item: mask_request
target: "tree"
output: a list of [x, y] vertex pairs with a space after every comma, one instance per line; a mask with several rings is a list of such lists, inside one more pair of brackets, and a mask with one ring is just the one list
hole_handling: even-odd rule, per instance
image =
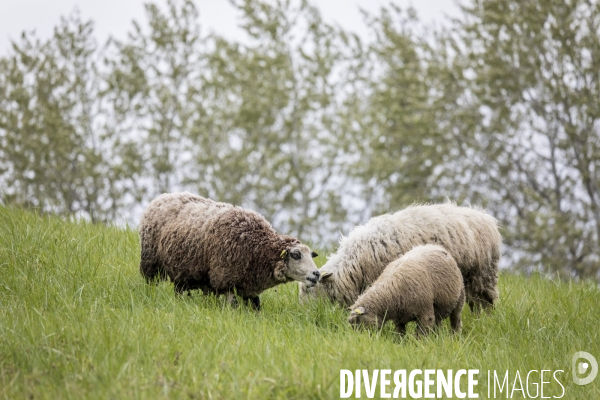
[[51, 38], [45, 42], [36, 39], [34, 35], [23, 33], [20, 43], [13, 43], [13, 54], [0, 60], [0, 178], [3, 182], [2, 202], [39, 207], [44, 211], [52, 211], [64, 214], [76, 214], [96, 220], [110, 220], [115, 218], [119, 209], [120, 189], [117, 182], [134, 173], [123, 160], [130, 150], [125, 146], [115, 146], [108, 121], [102, 119], [102, 84], [96, 64], [97, 47], [93, 37], [93, 24], [81, 20], [78, 13], [74, 13], [68, 19], [64, 17]]
[[462, 133], [460, 139], [471, 156], [472, 181], [467, 190], [471, 197], [487, 197], [490, 207], [502, 221], [507, 244], [512, 251], [516, 250], [516, 267], [554, 272], [566, 277], [600, 277], [600, 101], [600, 4], [584, 0], [558, 1], [521, 1], [477, 0], [463, 9], [467, 16], [456, 24], [456, 36], [461, 39], [463, 80], [469, 89], [464, 92], [462, 111], [457, 111], [457, 116], [471, 118], [470, 131]]
[[440, 125], [437, 117], [438, 109], [445, 107], [439, 100], [438, 89], [435, 84], [439, 83], [440, 62], [434, 48], [430, 46], [421, 32], [417, 17], [412, 9], [403, 10], [392, 4], [381, 9], [379, 16], [368, 16], [369, 25], [375, 38], [363, 52], [365, 71], [362, 75], [364, 103], [358, 125], [359, 129], [354, 131], [356, 147], [361, 156], [354, 166], [354, 174], [362, 180], [369, 210], [376, 213], [388, 212], [400, 209], [416, 202], [429, 202], [443, 199], [443, 193], [435, 190], [439, 181], [448, 172], [450, 141]]
[[316, 9], [304, 1], [268, 1], [246, 0], [233, 3], [242, 14], [241, 25], [249, 39], [246, 45], [214, 36], [214, 46], [207, 61], [207, 72], [202, 88], [206, 118], [193, 129], [193, 142], [199, 144], [195, 157], [199, 172], [189, 182], [197, 185], [199, 191], [217, 199], [247, 206], [263, 213], [279, 230], [315, 241], [330, 237], [346, 216], [341, 203], [344, 174], [341, 155], [344, 138], [339, 129], [338, 111], [341, 80], [334, 79], [344, 63], [340, 55], [341, 40], [337, 30], [325, 23]]
[[146, 202], [162, 193], [183, 189], [188, 172], [191, 155], [198, 144], [190, 142], [190, 133], [194, 126], [202, 124], [203, 112], [202, 99], [199, 95], [199, 86], [202, 79], [204, 54], [197, 10], [191, 0], [168, 0], [165, 11], [152, 2], [145, 5], [148, 22], [147, 29], [135, 21], [126, 41], [113, 41], [111, 51], [106, 57], [106, 63], [110, 72], [107, 76], [107, 98], [114, 112], [113, 118], [126, 137], [137, 144], [143, 171], [142, 180], [142, 194]]

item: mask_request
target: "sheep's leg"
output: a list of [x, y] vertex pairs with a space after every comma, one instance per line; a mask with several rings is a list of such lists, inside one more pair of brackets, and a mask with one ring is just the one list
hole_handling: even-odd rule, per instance
[[433, 328], [433, 330], [437, 332], [441, 327], [443, 322], [443, 319], [436, 315], [435, 318], [435, 324]]
[[406, 333], [406, 324], [402, 323], [398, 322], [400, 321], [395, 321], [394, 323], [396, 328], [396, 332], [402, 336], [404, 336]]
[[479, 316], [483, 310], [488, 314], [493, 310], [493, 301], [487, 294], [483, 293], [479, 293], [475, 294], [469, 293], [467, 302], [472, 313]]
[[456, 306], [451, 313], [450, 318], [451, 325], [453, 332], [458, 333], [462, 328], [461, 312], [464, 305], [465, 299], [465, 292], [463, 287], [458, 302]]
[[259, 296], [255, 296], [253, 297], [244, 297], [244, 300], [247, 304], [252, 306], [256, 311], [260, 311], [260, 300]]
[[471, 293], [469, 295], [468, 304], [471, 312], [477, 316], [481, 314], [482, 310], [486, 310], [490, 307], [490, 303], [484, 300], [479, 293], [475, 294]]
[[232, 292], [227, 292], [226, 294], [226, 298], [228, 302], [233, 308], [237, 308], [239, 305], [238, 301], [234, 293]]
[[487, 269], [488, 275], [479, 275], [466, 277], [465, 282], [466, 300], [470, 309], [474, 314], [479, 315], [483, 309], [489, 314], [493, 308], [494, 304], [498, 297], [497, 283], [498, 279], [497, 274], [497, 263], [493, 263], [490, 268]]
[[176, 297], [181, 297], [186, 290], [189, 296], [190, 294], [190, 292], [188, 286], [184, 283], [175, 283], [174, 286], [174, 290]]

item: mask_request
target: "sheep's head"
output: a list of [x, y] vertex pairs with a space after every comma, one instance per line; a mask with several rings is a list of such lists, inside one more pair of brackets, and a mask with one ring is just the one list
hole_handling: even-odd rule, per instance
[[282, 280], [290, 281], [294, 280], [302, 283], [309, 287], [315, 286], [320, 277], [320, 273], [315, 264], [313, 258], [319, 256], [307, 246], [302, 244], [298, 244], [281, 251], [280, 256], [282, 260], [281, 268], [278, 272], [279, 276]]
[[310, 299], [323, 298], [328, 298], [326, 291], [324, 289], [323, 283], [327, 284], [326, 283], [332, 280], [333, 273], [328, 271], [324, 271], [323, 268], [320, 271], [320, 277], [317, 285], [308, 285], [304, 283], [299, 283], [299, 301], [302, 303]]
[[359, 327], [380, 327], [382, 321], [378, 321], [377, 315], [374, 315], [362, 306], [354, 306], [347, 309], [351, 311], [349, 316], [348, 321], [355, 329]]

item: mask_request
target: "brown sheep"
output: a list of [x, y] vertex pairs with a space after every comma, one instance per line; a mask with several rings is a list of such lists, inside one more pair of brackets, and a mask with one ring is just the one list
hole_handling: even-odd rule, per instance
[[455, 333], [461, 330], [461, 311], [464, 304], [465, 294], [462, 275], [455, 261], [443, 247], [436, 245], [422, 245], [414, 248], [399, 259], [390, 263], [369, 289], [362, 294], [350, 308], [349, 322], [353, 325], [375, 326], [381, 328], [387, 320], [392, 320], [396, 327], [397, 332], [404, 335], [407, 322], [417, 321], [417, 334], [426, 335], [431, 329], [440, 325], [445, 318], [450, 317], [451, 327]]
[[317, 255], [295, 238], [278, 234], [264, 218], [256, 212], [187, 193], [162, 194], [149, 204], [142, 217], [139, 228], [141, 247], [140, 273], [149, 281], [170, 279], [174, 284], [176, 294], [200, 288], [205, 293], [225, 294], [232, 304], [236, 304], [235, 293], [254, 305], [256, 309], [260, 308], [259, 294], [265, 290], [279, 284], [295, 280], [311, 285], [315, 285], [320, 274], [312, 259]]

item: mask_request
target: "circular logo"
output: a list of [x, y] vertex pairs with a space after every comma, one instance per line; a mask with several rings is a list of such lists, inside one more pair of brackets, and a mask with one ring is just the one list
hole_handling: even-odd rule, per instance
[[[596, 377], [598, 373], [598, 364], [595, 358], [589, 353], [583, 351], [579, 351], [574, 354], [572, 360], [572, 370], [573, 380], [575, 384], [580, 385], [586, 385], [592, 382]], [[589, 373], [586, 377], [583, 376]]]

